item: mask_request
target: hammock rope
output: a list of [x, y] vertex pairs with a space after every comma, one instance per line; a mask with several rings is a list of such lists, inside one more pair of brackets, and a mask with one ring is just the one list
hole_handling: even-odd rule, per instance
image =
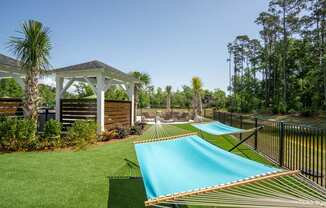
[[167, 204], [188, 205], [223, 207], [242, 207], [246, 208], [253, 207], [261, 208], [266, 207], [308, 207], [319, 208], [326, 207], [326, 191], [312, 185], [300, 176], [299, 175], [289, 176], [287, 175], [263, 180], [219, 190], [201, 194], [182, 197], [173, 200], [169, 200], [161, 202], [161, 205]]

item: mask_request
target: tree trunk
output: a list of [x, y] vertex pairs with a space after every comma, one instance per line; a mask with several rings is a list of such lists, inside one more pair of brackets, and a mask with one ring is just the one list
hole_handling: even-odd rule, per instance
[[321, 17], [320, 28], [320, 33], [318, 30], [318, 34], [320, 34], [320, 68], [322, 72], [323, 70], [323, 77], [324, 95], [324, 106], [326, 106], [326, 73], [325, 60], [325, 25], [326, 24], [325, 20], [325, 16], [324, 13]]
[[200, 109], [198, 109], [200, 117], [202, 115], [203, 109], [201, 97], [200, 93], [198, 93], [198, 98], [197, 96], [198, 100], [198, 108]]
[[286, 5], [287, 0], [283, 0], [283, 6], [282, 4], [283, 10], [283, 57], [282, 61], [283, 75], [283, 102], [285, 105], [286, 107], [287, 101], [287, 79], [286, 81], [287, 75], [286, 69], [287, 51], [287, 38], [286, 21], [286, 13], [287, 3]]
[[38, 97], [38, 80], [39, 74], [35, 72], [37, 70], [31, 70], [26, 73], [25, 82], [25, 95], [23, 107], [24, 111], [25, 117], [31, 119], [36, 123], [37, 123], [38, 115], [39, 95]]
[[196, 118], [198, 114], [197, 113], [197, 104], [196, 97], [196, 93], [194, 93], [193, 96], [192, 102], [193, 114], [194, 118]]
[[171, 99], [169, 94], [167, 97], [167, 101], [166, 106], [167, 112], [171, 112]]

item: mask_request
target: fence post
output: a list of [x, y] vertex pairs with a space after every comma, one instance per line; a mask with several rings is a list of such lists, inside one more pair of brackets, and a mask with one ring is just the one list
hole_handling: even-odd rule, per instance
[[255, 122], [255, 134], [254, 145], [254, 149], [257, 150], [258, 142], [257, 144], [258, 140], [258, 129], [257, 131], [258, 125], [258, 121], [257, 117], [254, 118]]
[[62, 117], [62, 113], [63, 101], [64, 100], [60, 99], [60, 112], [59, 110], [60, 116], [59, 114], [60, 118], [59, 116], [60, 120], [61, 124], [63, 120]]
[[222, 122], [221, 121], [221, 113], [222, 112], [218, 111], [218, 121]]
[[45, 108], [45, 122], [49, 121], [48, 120], [48, 115], [49, 111], [48, 108]]
[[284, 138], [284, 123], [282, 120], [279, 124], [280, 129], [279, 130], [279, 140], [280, 138], [279, 145], [279, 164], [282, 168], [284, 165]]
[[230, 114], [230, 123], [232, 127], [233, 122], [232, 119], [233, 121], [232, 116], [232, 111]]
[[[240, 116], [240, 127], [242, 130], [243, 126], [243, 119], [241, 114]], [[242, 135], [240, 132], [240, 140], [242, 140]]]

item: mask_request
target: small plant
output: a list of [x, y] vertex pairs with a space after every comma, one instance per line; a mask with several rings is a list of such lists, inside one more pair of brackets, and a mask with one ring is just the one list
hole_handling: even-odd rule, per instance
[[117, 131], [114, 129], [112, 130], [108, 130], [102, 133], [101, 138], [100, 136], [100, 141], [108, 141], [113, 139], [117, 139], [118, 137]]
[[135, 124], [136, 126], [140, 126], [141, 130], [144, 130], [146, 123], [142, 122], [136, 122]]
[[15, 133], [17, 128], [17, 124], [16, 119], [13, 119], [5, 117], [1, 117], [0, 126], [0, 144], [3, 150], [15, 150], [15, 140], [16, 138]]
[[133, 126], [129, 128], [131, 129], [129, 131], [131, 135], [141, 135], [142, 134], [142, 130], [143, 130], [141, 125], [137, 123]]
[[127, 129], [120, 127], [119, 127], [115, 129], [117, 136], [118, 139], [122, 139], [129, 135], [129, 133]]
[[33, 147], [29, 145], [31, 144], [36, 140], [36, 136], [37, 130], [36, 123], [31, 119], [17, 119], [17, 120], [16, 138], [22, 149], [23, 148], [32, 149]]
[[56, 138], [60, 137], [61, 133], [62, 125], [59, 121], [51, 119], [52, 120], [47, 121], [45, 125], [44, 132], [44, 137], [48, 139], [55, 138]]
[[82, 145], [96, 141], [97, 133], [96, 135], [97, 127], [97, 126], [95, 122], [93, 121], [82, 120], [78, 120], [73, 123], [73, 124], [68, 130], [67, 138], [68, 138], [70, 144], [75, 145]]
[[44, 134], [41, 140], [40, 139], [37, 145], [37, 148], [43, 148], [47, 149], [48, 148], [62, 146], [64, 145], [62, 140], [61, 139], [61, 133], [62, 125], [59, 121], [51, 119], [52, 120], [47, 121], [44, 128]]

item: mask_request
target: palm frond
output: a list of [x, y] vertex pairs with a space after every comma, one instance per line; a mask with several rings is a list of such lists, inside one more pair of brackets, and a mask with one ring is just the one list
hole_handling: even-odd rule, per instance
[[50, 55], [49, 53], [52, 47], [49, 37], [50, 32], [49, 28], [43, 26], [40, 22], [32, 20], [28, 20], [30, 21], [24, 22], [21, 26], [21, 30], [17, 32], [19, 36], [12, 36], [9, 38], [8, 47], [11, 52], [19, 59], [23, 69], [28, 71], [29, 70], [37, 70], [40, 74], [46, 70], [50, 67], [49, 60]]

